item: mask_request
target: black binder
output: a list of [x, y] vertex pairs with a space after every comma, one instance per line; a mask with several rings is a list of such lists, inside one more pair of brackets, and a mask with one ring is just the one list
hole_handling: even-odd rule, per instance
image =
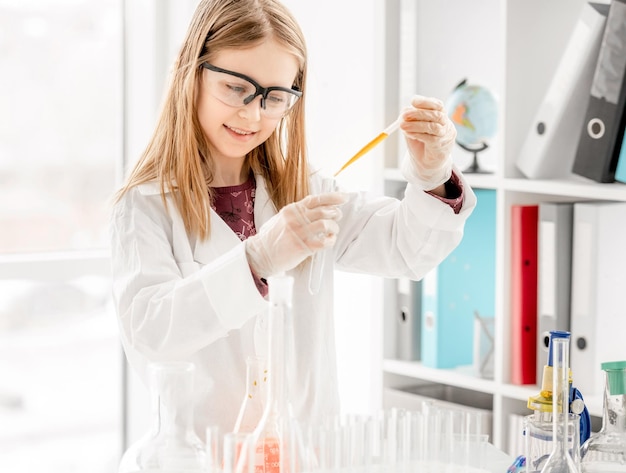
[[612, 0], [610, 6], [603, 38], [591, 88], [589, 101], [573, 166], [573, 173], [600, 182], [613, 182], [620, 149], [624, 134], [626, 99], [626, 0]]

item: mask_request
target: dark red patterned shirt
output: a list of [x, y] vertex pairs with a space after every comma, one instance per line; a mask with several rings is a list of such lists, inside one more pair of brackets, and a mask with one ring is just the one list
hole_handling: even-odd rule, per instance
[[[214, 199], [211, 205], [213, 209], [228, 225], [242, 241], [257, 233], [254, 221], [254, 205], [256, 189], [256, 181], [252, 175], [246, 182], [240, 185], [223, 187], [212, 187]], [[264, 297], [267, 295], [268, 289], [266, 282], [252, 272], [256, 285], [260, 292]]]
[[256, 233], [254, 221], [254, 202], [256, 190], [256, 184], [254, 178], [250, 177], [246, 182], [240, 185], [223, 187], [213, 187], [214, 197], [212, 205], [213, 210], [223, 219], [242, 241]]

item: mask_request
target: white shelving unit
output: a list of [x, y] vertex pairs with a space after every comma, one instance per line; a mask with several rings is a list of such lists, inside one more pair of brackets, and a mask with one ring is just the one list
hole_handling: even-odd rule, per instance
[[[404, 387], [422, 383], [430, 383], [490, 396], [492, 401], [492, 443], [507, 452], [508, 414], [530, 415], [526, 405], [527, 398], [538, 393], [538, 386], [517, 386], [509, 383], [511, 326], [510, 321], [510, 208], [512, 204], [557, 201], [606, 200], [626, 201], [626, 184], [597, 184], [577, 176], [553, 180], [528, 180], [516, 169], [515, 161], [533, 116], [543, 97], [583, 5], [584, 0], [482, 0], [471, 2], [460, 0], [393, 0], [386, 3], [387, 50], [386, 67], [399, 73], [387, 73], [387, 119], [399, 113], [396, 104], [406, 102], [402, 94], [408, 82], [414, 85], [414, 93], [445, 99], [463, 78], [491, 89], [499, 99], [499, 132], [480, 162], [493, 173], [467, 175], [473, 188], [495, 189], [497, 195], [495, 337], [495, 363], [493, 380], [478, 378], [461, 369], [442, 370], [427, 368], [420, 363], [386, 359], [382, 362], [383, 388]], [[400, 145], [399, 141], [387, 145], [385, 179], [389, 184], [402, 182], [395, 160]], [[596, 421], [602, 413], [601, 397], [585, 397], [590, 412]], [[453, 158], [462, 168], [469, 164], [470, 155], [459, 148]], [[413, 24], [414, 31], [406, 31]]]

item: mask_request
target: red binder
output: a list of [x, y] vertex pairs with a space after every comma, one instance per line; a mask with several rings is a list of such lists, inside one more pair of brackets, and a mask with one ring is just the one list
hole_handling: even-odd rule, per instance
[[511, 383], [519, 385], [536, 384], [537, 330], [537, 295], [538, 273], [538, 205], [511, 205], [511, 212], [511, 350]]

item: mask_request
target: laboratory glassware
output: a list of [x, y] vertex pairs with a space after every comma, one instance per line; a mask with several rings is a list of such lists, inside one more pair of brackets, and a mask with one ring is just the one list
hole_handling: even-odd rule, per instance
[[317, 455], [313, 471], [323, 473], [399, 473], [430, 472], [461, 473], [485, 473], [484, 466], [488, 435], [482, 434], [480, 413], [458, 408], [451, 408], [431, 400], [423, 402], [419, 410], [414, 410], [394, 407], [369, 416], [341, 415], [328, 418], [312, 428], [312, 446]]
[[[534, 412], [524, 418], [525, 461], [528, 473], [541, 471], [553, 449], [553, 375], [554, 371], [553, 362], [553, 348], [554, 340], [558, 338], [570, 341], [570, 333], [566, 331], [551, 331], [550, 334], [547, 364], [544, 366], [540, 393], [534, 396], [529, 396], [527, 407]], [[572, 372], [569, 368], [568, 373], [569, 395], [568, 403], [569, 407], [569, 423], [568, 430], [569, 448], [575, 460], [579, 459], [580, 444], [590, 436], [590, 417], [581, 394], [572, 384]]]
[[583, 473], [619, 473], [626, 472], [626, 361], [604, 362], [601, 367], [605, 374], [604, 402], [602, 428], [598, 433], [592, 435], [583, 445], [581, 452], [581, 464]]
[[186, 362], [162, 362], [149, 364], [148, 368], [152, 406], [152, 427], [150, 432], [126, 450], [120, 462], [118, 473], [152, 472], [157, 473], [194, 473], [207, 471], [207, 464], [205, 446], [195, 432], [193, 426], [193, 407], [192, 398], [195, 364]]
[[334, 175], [334, 178], [345, 169], [371, 150], [384, 140], [391, 134], [399, 128], [402, 121], [402, 117], [400, 117], [391, 124], [372, 140], [368, 143], [362, 148], [352, 157], [346, 162], [342, 166]]
[[234, 433], [252, 433], [258, 424], [263, 414], [267, 398], [268, 384], [268, 376], [267, 363], [265, 358], [256, 356], [249, 356], [246, 360], [246, 392], [234, 428]]
[[[310, 294], [314, 295], [318, 293], [320, 288], [323, 275], [324, 267], [328, 263], [327, 261], [332, 254], [332, 249], [328, 248], [317, 251], [311, 258], [311, 262], [309, 280], [309, 290]], [[335, 190], [335, 180], [332, 178], [323, 178], [322, 180], [321, 193], [327, 193]]]
[[254, 473], [253, 465], [250, 461], [254, 456], [250, 439], [252, 433], [240, 432], [231, 432], [224, 435], [223, 444], [223, 463], [222, 467], [215, 470], [221, 473]]
[[250, 436], [250, 440], [254, 446], [254, 464], [256, 473], [295, 473], [299, 471], [306, 471], [310, 456], [305, 450], [300, 425], [294, 415], [289, 396], [289, 386], [295, 373], [293, 367], [293, 329], [291, 317], [292, 309], [293, 278], [284, 274], [268, 278], [269, 300], [268, 321], [269, 331], [268, 378], [269, 382], [265, 407], [258, 424]]
[[[578, 432], [572, 432], [570, 428], [570, 415], [568, 411], [569, 403], [569, 338], [553, 338], [552, 343], [553, 379], [552, 423], [553, 427], [553, 449], [541, 471], [543, 473], [580, 473], [580, 462], [576, 455], [576, 448], [573, 453], [569, 443], [578, 441]], [[573, 425], [579, 425], [576, 421]]]
[[[262, 418], [268, 400], [269, 382], [269, 375], [266, 357], [250, 356], [246, 360], [246, 390], [233, 432], [224, 436], [224, 450], [225, 472], [231, 467], [233, 473], [237, 473], [237, 469], [244, 472], [255, 461], [260, 464], [265, 455], [265, 446], [263, 442], [258, 442], [253, 448], [250, 444], [254, 441], [252, 435]], [[264, 467], [258, 466], [259, 473], [264, 472]], [[231, 458], [228, 466], [226, 462], [227, 455]], [[259, 460], [250, 460], [256, 457]], [[236, 441], [241, 442], [237, 446]], [[245, 447], [246, 451], [240, 451]], [[228, 437], [229, 443], [225, 442]], [[245, 439], [246, 445], [242, 443]], [[241, 464], [236, 463], [241, 460]]]

